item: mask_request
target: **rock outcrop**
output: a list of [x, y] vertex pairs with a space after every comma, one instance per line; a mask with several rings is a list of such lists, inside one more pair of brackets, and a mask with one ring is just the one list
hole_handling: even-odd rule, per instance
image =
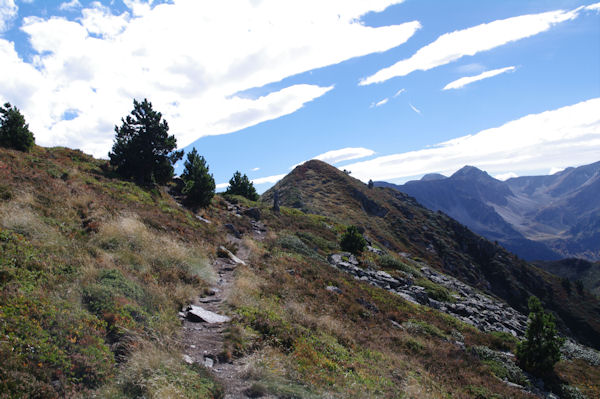
[[449, 302], [438, 301], [430, 297], [425, 287], [415, 284], [411, 277], [393, 277], [388, 272], [361, 268], [355, 257], [349, 253], [337, 253], [329, 256], [328, 260], [331, 265], [350, 274], [355, 278], [394, 293], [411, 302], [431, 307], [453, 316], [483, 331], [499, 331], [508, 333], [519, 337], [525, 334], [527, 323], [527, 317], [501, 301], [485, 295], [456, 279], [437, 272], [428, 267], [424, 266], [420, 270], [424, 277], [437, 284], [455, 293], [453, 301]]

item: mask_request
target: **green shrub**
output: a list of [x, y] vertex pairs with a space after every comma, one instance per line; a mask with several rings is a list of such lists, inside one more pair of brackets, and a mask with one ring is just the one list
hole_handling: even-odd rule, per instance
[[335, 242], [327, 240], [323, 238], [309, 232], [301, 231], [295, 234], [304, 241], [314, 245], [320, 249], [324, 251], [331, 251], [336, 249], [337, 245]]
[[20, 112], [18, 108], [14, 107], [9, 103], [5, 103], [4, 107], [0, 107], [0, 146], [15, 149], [21, 151], [29, 151], [33, 146], [35, 141], [33, 133], [29, 129], [24, 117]]
[[340, 244], [341, 249], [345, 251], [350, 252], [356, 255], [360, 254], [364, 250], [366, 246], [366, 241], [356, 226], [349, 226], [346, 230], [342, 235], [341, 239]]
[[417, 280], [416, 279], [415, 284], [424, 287], [428, 295], [435, 300], [445, 302], [452, 302], [455, 300], [452, 296], [451, 292], [446, 288], [435, 283], [434, 283], [426, 278], [421, 278]]
[[315, 251], [307, 246], [301, 239], [294, 235], [285, 235], [278, 238], [276, 242], [276, 245], [284, 249], [309, 257], [321, 260], [325, 259]]
[[564, 342], [564, 338], [558, 336], [558, 332], [555, 325], [554, 315], [544, 312], [541, 303], [537, 297], [531, 296], [528, 303], [530, 312], [529, 317], [529, 321], [526, 333], [526, 339], [518, 344], [516, 353], [520, 366], [524, 369], [534, 374], [542, 377], [552, 375], [554, 364], [560, 360], [560, 348]]
[[380, 256], [377, 260], [377, 263], [381, 269], [388, 269], [399, 270], [405, 273], [411, 274], [417, 277], [421, 276], [421, 273], [417, 269], [402, 262], [397, 259], [391, 255], [388, 254]]

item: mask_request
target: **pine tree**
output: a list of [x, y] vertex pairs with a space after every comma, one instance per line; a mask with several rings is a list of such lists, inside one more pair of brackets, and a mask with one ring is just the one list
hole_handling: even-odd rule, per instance
[[212, 174], [209, 174], [209, 168], [204, 157], [199, 155], [195, 148], [187, 154], [187, 159], [184, 165], [184, 171], [181, 176], [185, 184], [183, 192], [186, 196], [186, 201], [193, 206], [206, 207], [210, 204], [215, 192], [215, 182]]
[[152, 104], [145, 99], [141, 103], [134, 99], [134, 108], [130, 114], [122, 120], [122, 127], [115, 126], [115, 142], [109, 155], [111, 164], [116, 167], [117, 173], [126, 178], [132, 178], [141, 184], [166, 184], [173, 176], [174, 169], [172, 165], [183, 157], [183, 151], [173, 151], [177, 148], [176, 137], [167, 135], [169, 128], [167, 122], [162, 120], [162, 113], [152, 110]]
[[10, 103], [6, 103], [3, 107], [0, 107], [0, 146], [14, 149], [26, 152], [32, 148], [35, 142], [33, 133], [29, 129], [24, 117], [20, 112], [18, 108], [14, 107]]
[[256, 201], [259, 197], [252, 183], [245, 174], [243, 175], [237, 170], [229, 181], [229, 185], [226, 191], [226, 194], [239, 195], [251, 200]]
[[366, 246], [366, 241], [356, 226], [349, 226], [343, 234], [341, 238], [340, 245], [341, 249], [352, 253], [358, 255], [363, 251]]
[[560, 348], [564, 342], [564, 338], [560, 337], [556, 328], [554, 316], [544, 311], [538, 298], [534, 296], [529, 298], [528, 304], [530, 312], [529, 317], [529, 322], [526, 333], [526, 339], [518, 344], [516, 353], [520, 366], [524, 369], [539, 376], [547, 376], [551, 375], [555, 363], [560, 360]]

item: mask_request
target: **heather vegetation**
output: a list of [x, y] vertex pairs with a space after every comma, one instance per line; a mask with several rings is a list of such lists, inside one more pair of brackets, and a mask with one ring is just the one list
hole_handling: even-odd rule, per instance
[[[219, 361], [242, 361], [246, 395], [296, 398], [331, 397], [430, 398], [533, 397], [522, 390], [506, 384], [503, 379], [526, 385], [513, 359], [506, 360], [499, 351], [516, 352], [517, 344], [511, 333], [485, 333], [437, 310], [409, 302], [398, 295], [357, 280], [330, 265], [327, 258], [342, 251], [341, 241], [349, 225], [365, 226], [364, 234], [382, 254], [364, 250], [357, 256], [360, 266], [414, 281], [438, 299], [452, 301], [456, 294], [423, 277], [422, 265], [439, 266], [427, 246], [412, 243], [426, 238], [417, 234], [407, 220], [395, 216], [394, 223], [406, 225], [397, 232], [385, 229], [380, 216], [370, 216], [356, 197], [334, 198], [339, 204], [322, 204], [332, 212], [306, 212], [287, 206], [286, 187], [281, 188], [283, 203], [279, 212], [273, 211], [268, 193], [260, 203], [241, 195], [214, 195], [209, 203], [195, 211], [179, 205], [161, 186], [139, 185], [116, 176], [103, 162], [71, 149], [34, 147], [28, 154], [0, 148], [0, 354], [0, 397], [58, 397], [163, 398], [168, 397], [221, 398], [227, 390], [227, 382], [201, 364], [187, 364], [183, 359], [182, 327], [177, 315], [182, 306], [209, 292], [219, 281], [212, 267], [218, 256], [227, 256], [227, 251], [245, 253], [246, 262], [236, 266], [225, 313], [233, 319], [223, 332], [224, 343]], [[600, 368], [587, 360], [562, 358], [554, 367], [557, 379], [591, 398], [600, 395]], [[452, 245], [453, 236], [441, 234], [446, 219], [438, 219], [406, 201], [397, 203], [403, 213], [412, 215], [413, 223], [439, 234], [428, 241]], [[304, 170], [315, 191], [324, 180], [352, 179], [341, 173], [316, 177]], [[316, 207], [298, 183], [295, 199], [305, 208]], [[324, 189], [313, 194], [321, 202], [328, 198]], [[241, 238], [232, 245], [226, 238], [237, 233]], [[266, 231], [256, 233], [259, 220]], [[557, 297], [563, 285], [556, 283]]]

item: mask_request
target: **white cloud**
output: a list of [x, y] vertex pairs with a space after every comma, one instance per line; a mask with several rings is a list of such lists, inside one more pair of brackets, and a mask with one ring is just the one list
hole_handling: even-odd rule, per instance
[[376, 103], [371, 103], [370, 108], [378, 107], [386, 104], [389, 100], [388, 98], [385, 98], [380, 101]]
[[550, 169], [548, 173], [549, 175], [553, 175], [564, 170], [566, 168], [562, 167], [563, 168], [555, 167], [550, 168]]
[[503, 173], [495, 175], [494, 178], [496, 178], [498, 180], [504, 181], [509, 179], [512, 178], [518, 177], [518, 175], [516, 173], [512, 172], [506, 172], [508, 173]]
[[[25, 18], [22, 30], [28, 35], [35, 54], [30, 64], [15, 54], [13, 43], [0, 39], [0, 58], [8, 65], [0, 76], [0, 97], [18, 105], [26, 116], [39, 145], [63, 145], [78, 148], [98, 156], [106, 156], [114, 137], [113, 126], [132, 110], [132, 99], [148, 98], [164, 116], [182, 147], [203, 136], [233, 132], [252, 125], [289, 114], [328, 92], [332, 87], [301, 84], [283, 88], [258, 98], [241, 98], [237, 93], [282, 80], [287, 77], [375, 52], [385, 51], [404, 43], [421, 27], [418, 21], [375, 28], [360, 23], [360, 17], [368, 12], [377, 12], [404, 0], [332, 0], [325, 2], [317, 0], [236, 0], [231, 2], [186, 0], [154, 5], [146, 1], [126, 0], [129, 11], [118, 15], [96, 2], [82, 10], [81, 18], [73, 22], [64, 18]], [[79, 115], [71, 120], [62, 120], [67, 109]]]
[[280, 180], [286, 176], [286, 174], [281, 174], [277, 175], [269, 176], [250, 180], [256, 185], [269, 183], [272, 184], [276, 183]]
[[600, 3], [597, 3], [584, 7], [588, 10], [596, 11], [600, 12]]
[[458, 89], [463, 87], [474, 82], [493, 77], [506, 72], [513, 71], [517, 68], [513, 66], [508, 67], [487, 71], [475, 76], [464, 77], [451, 82], [444, 87], [443, 90]]
[[79, 0], [72, 0], [70, 1], [61, 3], [59, 7], [60, 10], [65, 11], [73, 11], [81, 8], [82, 6]]
[[[333, 165], [345, 161], [359, 159], [368, 157], [374, 155], [375, 151], [366, 148], [360, 147], [349, 147], [330, 151], [315, 156], [310, 159], [316, 159]], [[294, 165], [290, 167], [291, 170], [307, 161], [303, 161]]]
[[420, 109], [416, 108], [413, 104], [409, 103], [409, 105], [413, 111], [420, 115], [422, 115], [422, 113]]
[[256, 167], [250, 170], [254, 172], [255, 172], [261, 169], [259, 168], [261, 167]]
[[475, 134], [457, 138], [427, 149], [378, 157], [371, 160], [346, 165], [345, 168], [352, 171], [352, 176], [364, 180], [390, 180], [423, 175], [433, 171], [448, 175], [465, 165], [474, 165], [494, 175], [513, 171], [523, 176], [529, 172], [549, 169], [557, 165], [566, 165], [575, 166], [596, 162], [600, 153], [600, 97], [569, 106], [537, 114], [531, 114], [498, 127], [481, 131]]
[[383, 82], [397, 76], [405, 76], [417, 70], [425, 71], [457, 60], [465, 56], [471, 56], [480, 52], [489, 50], [502, 45], [538, 34], [548, 30], [556, 24], [577, 18], [581, 7], [571, 11], [560, 10], [538, 14], [525, 15], [499, 20], [469, 28], [444, 34], [439, 37], [433, 42], [419, 49], [412, 57], [402, 60], [391, 66], [383, 69], [364, 79], [359, 84], [364, 85]]
[[4, 32], [9, 29], [11, 23], [16, 17], [18, 12], [18, 8], [14, 1], [15, 0], [0, 0], [0, 33]]
[[395, 98], [397, 97], [406, 91], [403, 87], [402, 89], [398, 90], [393, 97]]

